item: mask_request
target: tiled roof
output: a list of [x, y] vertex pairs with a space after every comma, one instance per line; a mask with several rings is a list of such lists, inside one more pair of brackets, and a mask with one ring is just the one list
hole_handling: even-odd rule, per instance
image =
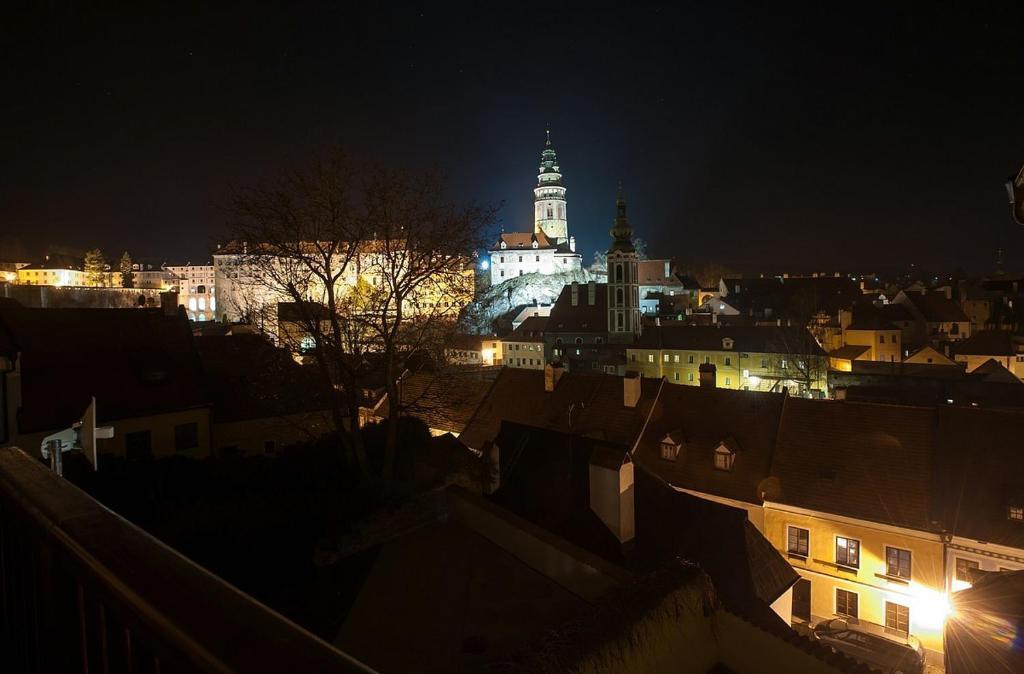
[[545, 316], [529, 316], [508, 336], [501, 341], [516, 342], [544, 342], [544, 334], [549, 318]]
[[[815, 355], [825, 355], [808, 331], [804, 328], [777, 326], [718, 326], [665, 325], [646, 328], [632, 347], [639, 349], [668, 349], [718, 351], [728, 350], [738, 352], [783, 353], [802, 353], [806, 351]], [[731, 349], [724, 349], [723, 342], [726, 338], [734, 340]]]
[[919, 293], [907, 292], [906, 296], [923, 317], [926, 322], [965, 322], [969, 320], [958, 303], [946, 298], [944, 294], [936, 292]]
[[631, 444], [639, 434], [662, 381], [653, 379], [642, 379], [642, 397], [636, 409], [623, 406], [623, 378], [613, 375], [567, 372], [562, 375], [553, 392], [544, 391], [544, 371], [513, 368], [504, 368], [459, 438], [469, 447], [479, 449], [497, 436], [502, 421], [511, 421], [551, 430], [567, 431], [569, 414], [572, 408], [572, 430], [576, 433], [623, 444]]
[[21, 353], [22, 407], [19, 414], [19, 428], [22, 433], [61, 429], [78, 420], [93, 396], [97, 398], [97, 419], [102, 422], [207, 406], [199, 360], [184, 312], [168, 317], [159, 309], [28, 309], [5, 306], [0, 311], [0, 340]]
[[401, 395], [406, 413], [421, 419], [431, 428], [454, 433], [462, 433], [471, 417], [487, 394], [493, 383], [491, 380], [479, 377], [475, 373], [459, 374], [449, 371], [439, 373], [421, 371], [407, 375], [401, 380]]
[[953, 345], [952, 349], [955, 355], [973, 355], [1006, 356], [1015, 355], [1017, 352], [1013, 334], [1007, 331], [999, 330], [983, 330], [974, 333], [967, 339]]
[[863, 345], [846, 345], [832, 351], [828, 354], [831, 358], [851, 360], [855, 360], [866, 352], [869, 351], [870, 347]]
[[1021, 440], [1024, 436], [1024, 412], [964, 407], [938, 408], [938, 455], [936, 461], [936, 496], [939, 500], [938, 518], [949, 531], [959, 536], [1024, 549], [1024, 522], [1008, 520], [1008, 505], [1024, 505], [1024, 454], [1021, 450]]
[[578, 306], [572, 306], [572, 284], [564, 286], [552, 309], [547, 326], [548, 333], [604, 333], [608, 332], [607, 299], [607, 284], [594, 284], [595, 298], [594, 304], [589, 304], [589, 291], [588, 284], [578, 284]]
[[501, 250], [500, 245], [503, 241], [507, 246], [506, 250], [524, 250], [533, 249], [533, 243], [536, 241], [538, 249], [549, 249], [556, 248], [555, 244], [548, 239], [541, 230], [540, 232], [502, 232], [497, 240], [490, 250], [497, 251]]
[[[777, 393], [765, 393], [687, 386], [668, 385], [664, 387], [634, 456], [634, 461], [673, 486], [753, 503], [761, 503], [762, 481], [770, 475], [772, 455], [785, 395]], [[713, 458], [714, 450], [722, 441], [731, 441], [739, 448], [732, 471], [715, 470]], [[669, 434], [681, 442], [682, 446], [675, 462], [661, 458], [661, 441]]]
[[779, 481], [781, 493], [777, 500], [790, 505], [877, 522], [925, 530], [931, 527], [929, 493], [936, 428], [934, 410], [930, 408], [788, 398], [785, 403], [776, 446], [772, 472]]

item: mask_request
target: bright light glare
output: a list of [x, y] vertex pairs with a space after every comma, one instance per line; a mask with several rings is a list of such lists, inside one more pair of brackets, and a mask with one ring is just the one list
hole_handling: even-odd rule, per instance
[[759, 386], [760, 382], [761, 381], [759, 377], [755, 376], [751, 376], [749, 379], [749, 383], [750, 385], [755, 387]]
[[483, 270], [487, 270], [489, 267], [489, 261], [485, 259], [486, 260], [482, 260], [480, 264], [480, 268]]
[[951, 604], [947, 594], [912, 582], [910, 592], [912, 596], [912, 608], [911, 613], [914, 623], [919, 627], [932, 630], [941, 630], [947, 617], [951, 611]]

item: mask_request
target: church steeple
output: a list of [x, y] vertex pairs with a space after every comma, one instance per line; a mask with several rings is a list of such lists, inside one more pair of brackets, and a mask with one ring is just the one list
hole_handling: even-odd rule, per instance
[[562, 183], [562, 176], [555, 151], [551, 145], [550, 130], [546, 130], [545, 146], [542, 152], [537, 185], [534, 190], [535, 194], [535, 233], [543, 232], [549, 240], [556, 244], [565, 243], [569, 239], [567, 226], [565, 188]]
[[632, 230], [626, 211], [626, 203], [620, 182], [617, 194], [616, 203], [616, 216], [612, 228], [609, 232], [613, 240], [609, 252], [615, 251], [634, 252], [635, 248], [633, 243]]
[[620, 183], [616, 200], [616, 216], [610, 232], [612, 243], [607, 254], [608, 331], [610, 342], [631, 343], [641, 331], [641, 326], [638, 268], [638, 259], [633, 241], [632, 228], [626, 213], [626, 203]]

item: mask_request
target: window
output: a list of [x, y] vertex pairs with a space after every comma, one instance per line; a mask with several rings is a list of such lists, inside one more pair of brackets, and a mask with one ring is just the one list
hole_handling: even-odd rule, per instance
[[955, 575], [956, 580], [968, 583], [973, 583], [970, 571], [980, 569], [979, 562], [962, 558], [956, 558]]
[[176, 451], [181, 451], [191, 449], [198, 447], [198, 423], [192, 422], [193, 423], [179, 424], [175, 426], [175, 447]]
[[652, 354], [648, 354], [647, 359], [649, 363], [653, 363], [654, 361], [654, 355]]
[[1020, 505], [1010, 505], [1008, 508], [1008, 519], [1016, 521], [1024, 521], [1024, 506]]
[[125, 445], [127, 458], [134, 460], [152, 458], [151, 435], [149, 430], [143, 431], [130, 432], [125, 434]]
[[674, 363], [678, 363], [680, 362], [680, 358], [678, 354], [674, 354], [673, 357], [673, 361]]
[[503, 262], [504, 264], [505, 260], [504, 256], [500, 256], [499, 259], [502, 264]]
[[885, 343], [885, 336], [881, 334], [879, 336], [879, 342], [880, 344]]
[[680, 446], [676, 443], [669, 441], [663, 441], [661, 444], [661, 458], [666, 460], [675, 461], [677, 458]]
[[522, 263], [523, 261], [523, 257], [524, 256], [520, 255], [518, 257], [518, 262]]
[[763, 358], [761, 360], [761, 368], [766, 368], [768, 367], [768, 363], [767, 359]]
[[540, 256], [538, 255], [535, 256], [535, 261], [538, 262], [540, 261]]
[[792, 555], [796, 555], [807, 558], [809, 549], [809, 530], [792, 526], [788, 528], [788, 539], [787, 552]]
[[886, 575], [909, 580], [911, 576], [911, 551], [887, 546], [886, 549]]
[[731, 357], [727, 356], [725, 358], [724, 365], [727, 366], [731, 366]]
[[622, 282], [623, 278], [623, 268], [622, 264], [616, 264], [615, 279], [618, 282]]
[[688, 373], [688, 382], [693, 382], [694, 380], [694, 375], [691, 371], [691, 373]]
[[668, 363], [670, 358], [669, 354], [665, 353], [667, 354], [663, 354], [663, 362]]
[[273, 455], [276, 450], [276, 442], [273, 440], [269, 440], [264, 442], [264, 455]]
[[622, 288], [616, 288], [616, 306], [624, 306], [624, 292]]
[[500, 272], [500, 276], [503, 277], [505, 276], [505, 271], [503, 270], [501, 271]]
[[725, 376], [725, 385], [726, 387], [731, 386], [731, 378], [727, 376], [726, 378]]
[[688, 355], [688, 361], [687, 359], [688, 364], [693, 364], [694, 362], [694, 356], [692, 355]]
[[735, 461], [735, 452], [720, 444], [715, 450], [714, 461], [714, 468], [718, 470], [731, 471]]
[[787, 369], [787, 363], [786, 359], [781, 359], [780, 364], [780, 368], [783, 369]]
[[909, 634], [909, 607], [886, 601], [885, 607], [885, 627], [900, 634], [905, 635]]
[[674, 372], [673, 377], [674, 381], [680, 381], [680, 374], [677, 370], [677, 372]]
[[575, 337], [574, 343], [577, 345], [582, 345], [583, 343], [583, 339], [579, 337], [577, 337], [576, 339]]
[[859, 540], [842, 537], [836, 537], [836, 563], [839, 565], [854, 568], [859, 568]]
[[858, 617], [858, 596], [856, 593], [837, 588], [836, 591], [836, 614], [855, 619]]
[[636, 355], [635, 353], [631, 353], [630, 356], [630, 361], [632, 362], [636, 362]]

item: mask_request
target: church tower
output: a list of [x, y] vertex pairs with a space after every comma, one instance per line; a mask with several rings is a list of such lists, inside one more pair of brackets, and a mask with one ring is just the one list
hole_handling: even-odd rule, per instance
[[534, 190], [535, 194], [535, 233], [543, 232], [553, 244], [567, 243], [569, 239], [567, 226], [565, 188], [562, 183], [562, 177], [555, 153], [551, 145], [550, 132], [548, 130], [545, 148], [542, 153], [537, 185]]
[[626, 212], [626, 203], [620, 186], [616, 202], [617, 212], [613, 227], [610, 232], [613, 242], [607, 253], [608, 334], [610, 342], [623, 343], [631, 343], [641, 332], [640, 304], [638, 272], [638, 260], [633, 241], [632, 230]]

